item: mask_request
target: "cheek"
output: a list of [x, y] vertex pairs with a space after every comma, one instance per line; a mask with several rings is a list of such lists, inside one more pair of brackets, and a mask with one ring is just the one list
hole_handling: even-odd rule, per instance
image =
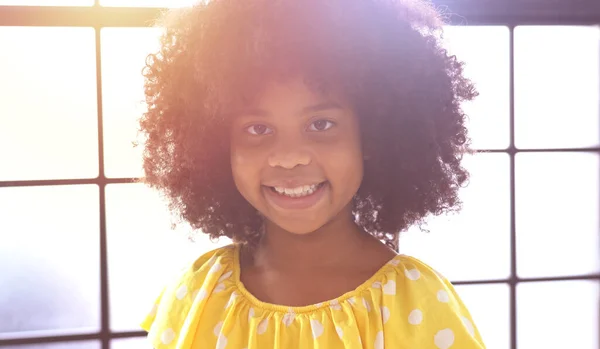
[[325, 147], [318, 152], [323, 155], [320, 160], [326, 170], [328, 176], [332, 180], [338, 182], [338, 186], [342, 183], [347, 190], [355, 191], [362, 181], [363, 175], [363, 157], [360, 145], [356, 139], [347, 139], [334, 145]]
[[236, 185], [239, 190], [245, 197], [247, 192], [250, 188], [255, 187], [259, 177], [260, 170], [259, 161], [246, 152], [234, 149], [232, 149], [231, 156], [231, 164], [232, 174]]
[[332, 162], [335, 163], [335, 169], [339, 178], [342, 178], [347, 181], [351, 181], [353, 185], [357, 183], [354, 182], [361, 182], [363, 174], [363, 161], [361, 153], [357, 151], [345, 151], [338, 154]]

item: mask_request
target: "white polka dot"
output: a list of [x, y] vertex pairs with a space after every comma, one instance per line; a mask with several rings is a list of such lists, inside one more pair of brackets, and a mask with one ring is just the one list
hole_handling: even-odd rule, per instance
[[396, 284], [394, 280], [390, 280], [383, 286], [383, 290], [384, 294], [389, 295], [395, 295], [396, 293]]
[[225, 290], [225, 285], [222, 283], [220, 283], [215, 287], [214, 292], [215, 293], [217, 293], [221, 292]]
[[448, 349], [453, 345], [454, 341], [454, 333], [449, 329], [445, 329], [440, 331], [434, 336], [434, 342], [438, 349]]
[[353, 298], [349, 298], [348, 301], [351, 305], [356, 305], [356, 301], [355, 297], [351, 297]]
[[417, 325], [421, 323], [423, 319], [423, 314], [421, 310], [417, 309], [414, 309], [409, 315], [408, 319], [409, 323], [413, 325]]
[[381, 308], [382, 320], [383, 324], [387, 323], [387, 320], [388, 322], [390, 315], [390, 311], [388, 307], [382, 306]]
[[228, 340], [227, 339], [223, 334], [220, 334], [217, 341], [216, 349], [225, 349], [225, 348], [227, 345]]
[[383, 331], [379, 331], [376, 335], [375, 341], [374, 344], [374, 349], [384, 349], [384, 336]]
[[448, 303], [450, 299], [449, 294], [444, 290], [439, 290], [437, 293], [437, 300], [443, 303]]
[[323, 305], [323, 303], [319, 303], [314, 306], [317, 308], [321, 308]]
[[207, 265], [210, 265], [212, 267], [216, 261], [216, 255], [215, 255], [211, 256], [211, 257], [207, 263]]
[[203, 289], [199, 289], [201, 290], [195, 290], [192, 294], [192, 299], [199, 301], [201, 301], [205, 298], [207, 294], [205, 290]]
[[313, 337], [315, 339], [316, 339], [322, 335], [324, 331], [324, 327], [323, 326], [318, 320], [312, 319], [310, 320]]
[[394, 266], [398, 266], [400, 264], [400, 260], [398, 259], [394, 259], [390, 261], [389, 264]]
[[207, 293], [205, 289], [201, 289], [198, 296], [199, 300], [203, 300], [205, 297], [206, 299]]
[[186, 285], [182, 285], [176, 292], [176, 298], [180, 300], [184, 298], [187, 295], [188, 289]]
[[210, 271], [209, 269], [209, 274], [215, 273], [216, 272], [220, 270], [221, 268], [221, 264], [217, 262], [211, 267]]
[[158, 309], [158, 304], [154, 304], [151, 310], [148, 315], [149, 317], [153, 317], [156, 316]]
[[340, 305], [338, 300], [334, 300], [330, 302], [330, 307], [334, 310], [340, 310], [342, 309], [341, 305]]
[[378, 289], [382, 287], [382, 285], [380, 281], [377, 281], [373, 283], [372, 286], [374, 288]]
[[248, 321], [249, 323], [254, 316], [255, 314], [255, 312], [254, 308], [250, 308], [248, 316]]
[[336, 331], [340, 339], [343, 339], [343, 329], [341, 327], [337, 326], [336, 327]]
[[294, 312], [290, 311], [283, 316], [282, 322], [288, 327], [294, 322], [296, 315]]
[[463, 316], [462, 315], [462, 320], [467, 330], [471, 336], [475, 336], [475, 329], [472, 323], [467, 317]]
[[173, 329], [169, 328], [162, 332], [161, 337], [161, 342], [166, 345], [170, 344], [175, 338], [176, 336], [175, 331], [174, 333]]
[[215, 336], [219, 336], [219, 334], [221, 334], [224, 323], [225, 322], [221, 321], [215, 327], [213, 331], [215, 335]]
[[368, 301], [364, 298], [361, 300], [363, 301], [363, 305], [367, 310], [367, 312], [370, 312], [371, 311], [371, 307]]
[[233, 292], [230, 297], [228, 302], [225, 307], [225, 309], [229, 308], [231, 306], [235, 303], [237, 296], [238, 295], [234, 292]]
[[405, 276], [409, 279], [414, 281], [419, 279], [420, 278], [420, 274], [419, 270], [415, 269], [413, 269], [407, 270], [409, 269], [405, 270]]
[[219, 283], [222, 282], [227, 279], [232, 275], [232, 271], [230, 271], [226, 273], [221, 276], [218, 281]]
[[257, 333], [260, 335], [264, 334], [267, 330], [268, 326], [268, 318], [260, 322], [260, 323], [257, 328]]

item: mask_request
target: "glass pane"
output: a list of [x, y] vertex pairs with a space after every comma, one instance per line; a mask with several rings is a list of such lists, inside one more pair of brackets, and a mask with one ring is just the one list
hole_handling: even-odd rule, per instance
[[0, 210], [3, 214], [0, 220], [0, 286], [0, 310], [0, 336], [9, 332], [79, 329], [94, 331], [99, 328], [99, 248], [98, 241], [99, 219], [99, 191], [96, 185], [74, 185], [70, 186], [0, 188]]
[[0, 5], [6, 5], [29, 6], [91, 6], [94, 4], [94, 0], [0, 0]]
[[142, 177], [142, 144], [134, 149], [132, 142], [140, 140], [137, 134], [138, 126], [138, 119], [145, 111], [142, 69], [147, 55], [156, 51], [161, 30], [157, 28], [104, 28], [101, 32], [102, 47], [103, 101], [104, 131], [105, 163], [105, 176], [110, 177]]
[[89, 28], [0, 27], [0, 77], [0, 161], [2, 165], [0, 180], [50, 179], [94, 177], [98, 176], [97, 105], [94, 30]]
[[600, 27], [527, 26], [515, 28], [515, 140], [517, 148], [557, 148], [597, 146], [600, 142], [599, 102], [600, 88]]
[[14, 346], [1, 346], [0, 348], [5, 349], [100, 349], [101, 347], [100, 343], [95, 341], [83, 341], [85, 342], [77, 341], [72, 342], [47, 343], [41, 344], [22, 345]]
[[600, 258], [597, 248], [600, 244], [599, 231], [600, 224], [598, 216], [600, 211], [599, 194], [599, 170], [600, 166], [598, 153], [528, 153], [516, 155], [516, 214], [518, 275], [524, 277], [555, 276], [576, 274], [597, 273], [600, 269]]
[[508, 349], [510, 346], [510, 304], [509, 287], [505, 284], [492, 284], [488, 285], [457, 285], [455, 288], [472, 315], [473, 319], [481, 334], [487, 349]]
[[492, 154], [488, 153], [465, 157], [465, 166], [472, 172], [470, 185], [462, 189], [460, 194], [464, 204], [462, 212], [458, 214], [444, 215], [428, 219], [428, 223], [425, 227], [430, 233], [421, 232], [416, 226], [401, 234], [400, 241], [400, 252], [418, 257], [452, 280], [466, 280], [500, 278], [508, 277], [510, 269], [510, 206], [509, 173], [509, 157], [505, 154]]
[[530, 283], [518, 285], [517, 290], [517, 308], [518, 348], [533, 348], [556, 349], [572, 348], [583, 349], [595, 349], [599, 347], [598, 329], [600, 325], [598, 309], [599, 303], [600, 284], [596, 281], [566, 281], [562, 282]]
[[497, 26], [453, 26], [446, 28], [445, 35], [449, 52], [465, 62], [465, 75], [475, 83], [479, 96], [473, 101], [463, 104], [463, 109], [468, 116], [467, 126], [471, 134], [473, 148], [479, 149], [500, 149], [507, 148], [509, 143], [509, 31], [507, 27]]
[[192, 5], [197, 3], [202, 0], [100, 0], [100, 5], [104, 6], [121, 7], [166, 7], [173, 8], [184, 7]]
[[164, 202], [157, 193], [141, 184], [115, 184], [106, 187], [108, 248], [111, 309], [111, 327], [120, 330], [139, 330], [139, 323], [150, 309], [159, 291], [171, 275], [205, 252], [229, 243], [226, 238], [214, 244], [204, 235], [195, 236], [195, 242], [191, 242], [189, 238], [192, 234], [191, 228], [184, 226], [178, 227], [176, 231], [171, 230], [172, 217], [169, 213]]
[[137, 338], [132, 338], [113, 340], [110, 347], [112, 349], [151, 349], [151, 345], [146, 337], [141, 337]]

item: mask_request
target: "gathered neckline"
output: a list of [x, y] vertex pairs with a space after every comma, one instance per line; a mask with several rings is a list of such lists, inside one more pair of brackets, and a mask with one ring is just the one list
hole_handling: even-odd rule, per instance
[[374, 283], [378, 281], [390, 268], [394, 268], [393, 261], [399, 258], [401, 254], [396, 255], [382, 266], [369, 278], [353, 290], [349, 291], [338, 297], [315, 304], [303, 306], [292, 306], [280, 305], [261, 301], [248, 291], [241, 280], [241, 267], [240, 260], [241, 244], [236, 244], [232, 250], [233, 256], [233, 279], [237, 291], [249, 301], [253, 306], [274, 312], [293, 313], [297, 314], [311, 312], [318, 310], [329, 304], [340, 303], [345, 301], [360, 294], [367, 289], [372, 288]]

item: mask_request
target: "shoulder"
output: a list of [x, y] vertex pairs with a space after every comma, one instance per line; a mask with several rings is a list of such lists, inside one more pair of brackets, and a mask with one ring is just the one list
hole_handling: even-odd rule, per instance
[[211, 279], [217, 276], [221, 277], [225, 273], [232, 274], [235, 262], [235, 245], [229, 245], [224, 247], [218, 248], [202, 255], [190, 264], [180, 270], [172, 280], [165, 286], [165, 291], [169, 290], [174, 291], [178, 290], [180, 294], [183, 293], [182, 287], [192, 290], [197, 290], [207, 282], [207, 279]]
[[[420, 259], [404, 254], [399, 254], [391, 263], [395, 266], [397, 271], [401, 274], [409, 286], [426, 287], [432, 287], [436, 288], [443, 287], [452, 287], [451, 283], [440, 273], [432, 267]], [[410, 283], [410, 281], [419, 281], [415, 283]]]
[[394, 327], [404, 329], [403, 333], [410, 333], [411, 345], [421, 348], [450, 348], [481, 349], [485, 348], [477, 327], [469, 311], [450, 281], [426, 263], [416, 258], [405, 255], [399, 255], [390, 262], [393, 266], [394, 271], [388, 278], [395, 278], [396, 294], [392, 297], [384, 298], [384, 304], [394, 316], [390, 317]]
[[[231, 277], [235, 269], [235, 244], [216, 249], [204, 254], [178, 272], [176, 276], [167, 282], [153, 304], [150, 311], [143, 319], [140, 327], [149, 333], [149, 338], [157, 345], [177, 340], [185, 335], [182, 330], [184, 323], [192, 321], [199, 306], [204, 307], [210, 297], [211, 303], [223, 301], [221, 296], [226, 294], [226, 290], [232, 287]], [[221, 293], [217, 296], [213, 297], [215, 293]]]

